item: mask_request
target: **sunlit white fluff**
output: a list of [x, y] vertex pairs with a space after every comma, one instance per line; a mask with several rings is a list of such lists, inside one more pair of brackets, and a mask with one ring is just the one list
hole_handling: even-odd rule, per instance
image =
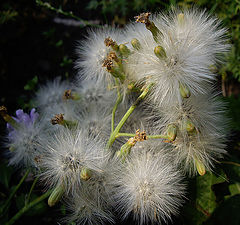
[[[158, 44], [144, 32], [141, 44], [141, 49], [135, 52], [130, 56], [128, 66], [131, 72], [130, 75], [135, 80], [139, 82], [149, 81], [155, 83], [151, 96], [152, 99], [159, 105], [163, 104], [167, 105], [172, 103], [175, 99], [180, 100], [179, 83], [186, 85], [193, 95], [200, 93], [206, 93], [206, 83], [211, 82], [215, 79], [215, 75], [208, 69], [217, 62], [221, 61], [219, 56], [226, 52], [230, 46], [226, 44], [226, 37], [225, 39], [226, 30], [220, 27], [220, 22], [203, 11], [192, 9], [183, 11], [184, 17], [182, 22], [178, 22], [177, 15], [180, 11], [170, 13], [170, 15], [166, 15], [162, 14], [154, 16], [152, 20], [162, 33], [158, 37]], [[166, 58], [159, 59], [154, 53], [154, 48], [159, 45], [162, 46], [166, 53]], [[138, 27], [137, 33], [142, 32]]]
[[89, 225], [114, 223], [113, 217], [113, 213], [111, 211], [111, 207], [113, 200], [109, 193], [108, 177], [111, 176], [111, 171], [112, 165], [108, 165], [106, 164], [102, 171], [97, 174], [93, 172], [91, 177], [89, 180], [82, 182], [81, 186], [75, 189], [74, 193], [71, 198], [66, 200], [67, 205], [70, 211], [70, 215], [67, 215], [66, 220], [72, 222], [76, 222], [76, 224], [89, 224]]
[[75, 85], [74, 90], [79, 96], [80, 100], [79, 101], [79, 106], [83, 109], [89, 111], [91, 111], [92, 106], [105, 108], [105, 111], [108, 112], [112, 111], [112, 109], [115, 103], [117, 97], [117, 93], [116, 88], [112, 88], [111, 90], [103, 80], [101, 81], [96, 82], [96, 80], [83, 80], [81, 81], [77, 80]]
[[114, 41], [115, 41], [119, 44], [123, 42], [121, 31], [119, 29], [109, 28], [104, 28], [100, 29], [94, 30], [89, 30], [88, 35], [85, 40], [80, 42], [76, 52], [77, 52], [79, 58], [74, 66], [82, 71], [79, 75], [85, 77], [83, 78], [98, 80], [103, 80], [109, 84], [113, 84], [114, 80], [113, 76], [108, 72], [102, 66], [104, 60], [107, 56], [110, 51], [112, 51], [111, 47], [107, 47], [104, 42], [105, 39], [109, 37]]
[[63, 95], [66, 90], [70, 89], [70, 84], [66, 81], [62, 81], [60, 77], [58, 77], [53, 80], [54, 81], [49, 81], [44, 85], [40, 86], [39, 90], [36, 93], [36, 95], [34, 99], [34, 105], [42, 110], [46, 109], [46, 112], [50, 106], [50, 108], [55, 104], [62, 103], [63, 99]]
[[[161, 118], [154, 126], [159, 129], [160, 134], [166, 132], [168, 128], [168, 125], [173, 124], [177, 126], [177, 139], [171, 143], [172, 147], [173, 161], [176, 165], [181, 165], [185, 172], [191, 175], [195, 175], [197, 172], [195, 160], [201, 161], [205, 165], [206, 170], [211, 171], [216, 161], [221, 158], [226, 151], [224, 150], [226, 145], [226, 136], [228, 128], [228, 120], [225, 116], [225, 103], [220, 98], [220, 97], [213, 94], [206, 95], [199, 95], [198, 97], [192, 96], [188, 99], [184, 99], [181, 105], [178, 105], [170, 107], [161, 108]], [[191, 132], [186, 131], [186, 121], [190, 121], [194, 125], [195, 129]]]
[[63, 114], [64, 120], [67, 120], [73, 122], [78, 123], [79, 113], [79, 107], [81, 107], [80, 103], [76, 102], [72, 100], [63, 100], [62, 102], [57, 104], [53, 104], [52, 106], [47, 108], [47, 110], [44, 110], [46, 121], [46, 122], [51, 123], [51, 119], [57, 114]]
[[90, 180], [83, 183], [74, 194], [75, 195], [66, 200], [68, 209], [69, 208], [70, 212], [65, 219], [65, 220], [70, 222], [74, 222], [78, 225], [82, 224], [89, 225], [102, 225], [112, 223], [114, 223], [112, 211], [111, 213], [108, 203], [109, 205], [109, 196], [107, 196], [105, 190], [103, 181], [96, 181], [98, 180], [92, 181]]
[[45, 148], [48, 153], [43, 159], [43, 171], [41, 176], [45, 181], [47, 186], [52, 187], [58, 186], [63, 184], [67, 192], [76, 188], [81, 185], [80, 174], [81, 170], [83, 167], [87, 168], [96, 172], [101, 171], [103, 165], [105, 165], [105, 161], [107, 156], [103, 146], [102, 142], [90, 136], [83, 131], [78, 128], [76, 130], [72, 129], [70, 130], [67, 128], [63, 127], [58, 129], [50, 141], [45, 143], [43, 139], [41, 143]]
[[[116, 211], [120, 212], [124, 219], [132, 213], [135, 219], [138, 220], [139, 224], [143, 224], [156, 221], [160, 223], [164, 221], [165, 222], [170, 219], [172, 214], [177, 214], [179, 206], [183, 203], [184, 187], [180, 174], [174, 167], [166, 156], [162, 154], [153, 154], [148, 148], [147, 141], [142, 143], [140, 141], [132, 150], [130, 155], [123, 164], [121, 168], [118, 168], [113, 179], [115, 187], [113, 190], [114, 196], [116, 200]], [[157, 146], [162, 150], [164, 150], [164, 146]]]

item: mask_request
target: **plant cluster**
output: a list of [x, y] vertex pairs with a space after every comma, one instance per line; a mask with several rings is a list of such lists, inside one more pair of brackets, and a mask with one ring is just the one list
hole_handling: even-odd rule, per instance
[[212, 171], [216, 162], [226, 153], [225, 149], [227, 121], [224, 116], [225, 106], [219, 98], [214, 85], [216, 78], [214, 68], [223, 62], [224, 55], [231, 47], [227, 44], [226, 29], [221, 27], [220, 21], [203, 10], [195, 9], [184, 10], [173, 9], [168, 13], [152, 14], [143, 13], [135, 17], [137, 23], [131, 23], [123, 30], [112, 28], [101, 28], [89, 31], [88, 37], [78, 45], [77, 52], [79, 57], [75, 64], [79, 71], [73, 82], [62, 81], [59, 77], [39, 89], [34, 100], [37, 111], [34, 107], [29, 115], [20, 110], [16, 110], [16, 116], [9, 116], [6, 107], [0, 107], [0, 114], [7, 123], [8, 134], [6, 144], [9, 149], [9, 164], [19, 167], [28, 168], [36, 175], [49, 191], [50, 195], [48, 201], [49, 207], [54, 205], [63, 198], [70, 212], [65, 220], [82, 224], [98, 224], [113, 223], [116, 213], [124, 219], [131, 215], [141, 224], [149, 222], [166, 222], [179, 212], [179, 207], [184, 204], [186, 193], [184, 176], [192, 177], [198, 174], [202, 176], [208, 171]]

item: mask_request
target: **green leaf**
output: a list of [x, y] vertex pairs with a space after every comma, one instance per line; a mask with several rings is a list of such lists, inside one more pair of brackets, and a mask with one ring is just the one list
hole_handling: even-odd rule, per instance
[[234, 184], [230, 184], [229, 186], [229, 190], [231, 194], [231, 196], [238, 194], [240, 194], [240, 183], [236, 183]]
[[[216, 199], [216, 197], [212, 189], [212, 186], [216, 184], [222, 183], [226, 181], [226, 177], [225, 179], [224, 175], [217, 175], [217, 176], [212, 173], [207, 172], [204, 176], [198, 176], [196, 179], [196, 205], [198, 210], [202, 212], [206, 215], [210, 216], [213, 212], [217, 206]], [[222, 174], [224, 173], [222, 172], [221, 172]]]
[[34, 90], [38, 82], [38, 78], [39, 77], [35, 76], [34, 77], [32, 80], [28, 81], [28, 83], [24, 86], [24, 90], [30, 90], [28, 91], [33, 90]]
[[207, 225], [231, 225], [239, 225], [240, 223], [240, 196], [239, 194], [231, 197], [225, 201], [217, 208], [207, 222], [203, 224]]

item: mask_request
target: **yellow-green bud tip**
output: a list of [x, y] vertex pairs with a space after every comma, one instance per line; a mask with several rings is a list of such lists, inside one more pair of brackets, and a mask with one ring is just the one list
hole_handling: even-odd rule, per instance
[[90, 179], [91, 175], [91, 171], [87, 168], [82, 168], [81, 171], [80, 175], [81, 179], [82, 179], [86, 181], [89, 179]]
[[177, 127], [174, 125], [172, 124], [168, 126], [167, 131], [167, 136], [170, 141], [174, 141], [176, 139], [177, 133]]
[[122, 44], [119, 45], [119, 50], [123, 56], [128, 56], [130, 54], [130, 50], [128, 49], [126, 45]]
[[201, 176], [205, 175], [206, 171], [204, 164], [200, 161], [196, 159], [195, 158], [195, 163], [197, 170], [200, 176], [201, 174]]
[[185, 130], [186, 128], [187, 132], [191, 132], [194, 131], [195, 127], [195, 126], [192, 122], [191, 120], [187, 119], [185, 121]]
[[180, 83], [179, 82], [179, 87], [180, 93], [183, 98], [189, 98], [191, 96], [191, 92], [190, 92], [189, 88], [184, 85]]
[[139, 50], [141, 47], [141, 45], [139, 41], [135, 38], [131, 40], [131, 45], [132, 45], [134, 49]]
[[163, 47], [161, 46], [157, 46], [154, 48], [154, 52], [156, 56], [160, 59], [166, 58], [166, 53]]
[[51, 194], [48, 199], [48, 204], [51, 208], [53, 206], [60, 201], [63, 195], [65, 190], [63, 186], [61, 184], [60, 186], [56, 187]]

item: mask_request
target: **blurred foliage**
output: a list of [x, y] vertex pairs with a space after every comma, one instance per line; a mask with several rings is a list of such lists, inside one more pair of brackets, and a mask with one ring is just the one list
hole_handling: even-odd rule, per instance
[[[240, 224], [240, 138], [240, 53], [240, 0], [134, 0], [91, 0], [87, 1], [79, 0], [60, 0], [38, 1], [38, 6], [35, 1], [21, 0], [17, 1], [7, 0], [0, 3], [0, 28], [1, 32], [0, 43], [0, 62], [1, 94], [0, 103], [9, 106], [12, 112], [18, 107], [29, 109], [31, 105], [30, 100], [39, 85], [48, 79], [60, 75], [66, 78], [75, 72], [72, 68], [75, 57], [74, 53], [75, 41], [81, 38], [86, 32], [85, 27], [95, 21], [102, 25], [107, 24], [119, 26], [123, 26], [137, 14], [144, 11], [154, 12], [169, 9], [170, 5], [176, 5], [182, 7], [189, 7], [193, 5], [206, 9], [220, 18], [224, 26], [228, 28], [230, 41], [232, 47], [225, 64], [217, 69], [219, 79], [229, 110], [228, 114], [231, 119], [231, 132], [227, 149], [229, 153], [218, 166], [214, 174], [208, 173], [202, 177], [199, 176], [188, 180], [188, 198], [178, 218], [172, 224], [197, 225], [236, 225]], [[50, 209], [45, 202], [41, 202], [30, 210], [16, 224], [31, 224], [34, 217], [34, 224], [56, 224], [59, 213], [66, 214], [64, 205], [58, 205], [54, 209]], [[5, 162], [0, 161], [0, 210], [20, 180], [19, 172], [8, 166]], [[24, 184], [14, 196], [5, 213], [0, 216], [0, 224], [4, 224], [8, 220], [21, 208], [25, 205], [25, 201], [31, 186], [33, 179], [25, 180]], [[54, 22], [55, 17], [67, 19], [71, 18], [83, 22], [77, 27], [71, 20], [67, 25]], [[36, 199], [43, 192], [36, 187], [31, 196], [31, 200]], [[4, 87], [12, 84], [14, 78], [14, 87], [6, 91]], [[0, 120], [0, 127], [6, 126]]]

